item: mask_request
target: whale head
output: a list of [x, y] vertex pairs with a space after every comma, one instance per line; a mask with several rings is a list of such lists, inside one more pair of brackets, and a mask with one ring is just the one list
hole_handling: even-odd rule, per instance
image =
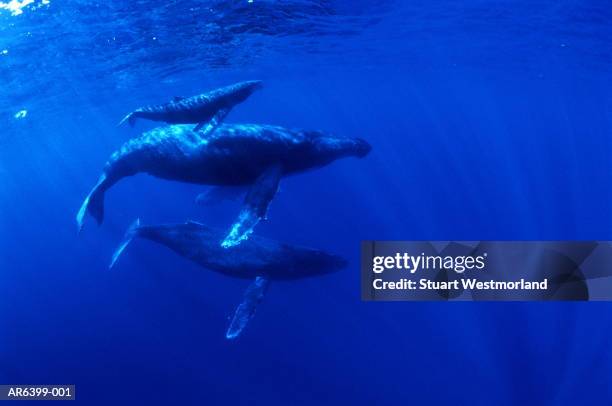
[[247, 88], [251, 89], [253, 91], [258, 90], [263, 88], [263, 81], [261, 80], [249, 80], [251, 81], [246, 81], [242, 82], [244, 87]]
[[303, 250], [297, 250], [291, 254], [294, 261], [299, 264], [299, 270], [302, 277], [317, 276], [336, 272], [346, 267], [348, 263], [343, 257], [317, 250], [305, 249]]
[[248, 81], [244, 81], [231, 86], [231, 92], [229, 92], [230, 97], [237, 102], [243, 101], [247, 98], [254, 92], [259, 89], [263, 88], [263, 82], [260, 80], [252, 80]]
[[340, 137], [330, 134], [318, 133], [311, 133], [311, 143], [315, 153], [318, 157], [322, 164], [326, 164], [341, 158], [348, 157], [353, 157], [364, 158], [371, 150], [371, 146], [368, 142], [361, 138], [351, 137]]
[[369, 154], [372, 148], [370, 144], [368, 142], [361, 138], [354, 138], [353, 140], [352, 151], [356, 157], [362, 158]]

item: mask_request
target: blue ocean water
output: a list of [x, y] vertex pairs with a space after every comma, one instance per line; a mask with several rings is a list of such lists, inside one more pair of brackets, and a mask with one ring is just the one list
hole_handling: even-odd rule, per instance
[[[77, 402], [84, 404], [238, 404], [297, 405], [377, 404], [538, 405], [608, 404], [612, 401], [611, 306], [605, 303], [364, 303], [359, 292], [359, 242], [364, 239], [612, 239], [612, 80], [612, 13], [606, 1], [304, 1], [112, 1], [0, 0], [0, 280], [0, 383], [21, 384], [66, 383], [77, 384]], [[230, 113], [227, 122], [264, 123], [321, 130], [367, 139], [374, 148], [365, 159], [343, 159], [325, 168], [285, 179], [258, 234], [343, 255], [351, 263], [345, 270], [325, 277], [273, 284], [241, 339], [231, 343], [223, 338], [228, 320], [249, 283], [208, 271], [147, 240], [134, 242], [113, 271], [106, 268], [128, 225], [138, 216], [147, 224], [195, 220], [226, 229], [240, 208], [238, 202], [207, 208], [194, 205], [194, 197], [206, 188], [139, 175], [122, 181], [107, 193], [105, 222], [100, 228], [90, 221], [78, 236], [74, 216], [110, 154], [126, 140], [157, 124], [140, 122], [134, 130], [116, 124], [131, 109], [249, 79], [262, 79], [266, 86]]]

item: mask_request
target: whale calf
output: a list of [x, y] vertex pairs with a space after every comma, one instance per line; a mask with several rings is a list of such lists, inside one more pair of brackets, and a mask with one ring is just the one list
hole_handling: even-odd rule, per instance
[[124, 117], [119, 124], [126, 122], [133, 126], [138, 118], [165, 122], [171, 124], [197, 124], [194, 130], [199, 130], [204, 124], [209, 123], [208, 131], [212, 131], [218, 126], [233, 107], [247, 99], [254, 91], [262, 87], [262, 82], [258, 80], [240, 82], [235, 84], [213, 90], [206, 93], [190, 97], [176, 97], [168, 103], [138, 108]]
[[229, 249], [221, 248], [218, 243], [224, 233], [199, 223], [189, 222], [178, 224], [142, 226], [137, 219], [128, 230], [123, 241], [113, 256], [110, 266], [112, 268], [129, 243], [136, 237], [147, 239], [163, 245], [183, 256], [208, 269], [230, 276], [252, 280], [244, 295], [243, 300], [237, 308], [226, 333], [226, 338], [233, 339], [238, 337], [252, 318], [271, 280], [291, 280], [327, 274], [344, 268], [347, 264], [344, 258], [321, 251], [254, 236], [244, 243]]
[[221, 243], [226, 248], [237, 244], [246, 239], [261, 219], [265, 218], [269, 204], [276, 193], [281, 177], [326, 165], [338, 159], [351, 156], [363, 157], [369, 153], [371, 146], [361, 138], [340, 137], [317, 131], [308, 131], [268, 125], [244, 124], [222, 124], [214, 132], [194, 131], [191, 126], [175, 125], [155, 129], [125, 143], [120, 149], [113, 153], [97, 183], [86, 198], [77, 214], [77, 226], [82, 230], [85, 214], [89, 213], [101, 224], [104, 217], [104, 197], [107, 190], [123, 178], [140, 173], [146, 173], [164, 179], [217, 186], [249, 186], [241, 211]]

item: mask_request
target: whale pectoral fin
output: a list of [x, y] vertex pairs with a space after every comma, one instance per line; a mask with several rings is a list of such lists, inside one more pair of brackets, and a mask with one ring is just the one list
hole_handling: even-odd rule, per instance
[[247, 239], [261, 219], [265, 218], [269, 205], [278, 190], [279, 182], [283, 172], [283, 167], [279, 163], [270, 167], [262, 173], [251, 187], [246, 197], [241, 211], [238, 218], [221, 244], [222, 248], [227, 248], [238, 245], [243, 241]]
[[128, 122], [130, 126], [130, 127], [134, 127], [136, 121], [136, 117], [134, 113], [135, 112], [130, 112], [119, 122], [117, 126], [121, 126], [123, 123]]
[[260, 276], [258, 276], [248, 287], [244, 295], [243, 300], [237, 308], [226, 333], [226, 339], [231, 340], [236, 339], [242, 332], [248, 323], [254, 316], [257, 306], [263, 298], [269, 282], [267, 278]]
[[194, 127], [193, 131], [198, 132], [206, 123], [206, 126], [200, 134], [203, 137], [210, 135], [223, 121], [230, 112], [231, 108], [220, 109], [208, 122], [203, 122], [199, 123]]
[[77, 224], [79, 233], [82, 231], [84, 223], [85, 215], [88, 213], [94, 217], [99, 224], [101, 224], [104, 218], [104, 201], [105, 185], [107, 178], [105, 174], [102, 174], [97, 183], [84, 200], [76, 216]]
[[123, 240], [119, 246], [114, 253], [110, 264], [109, 269], [113, 268], [119, 258], [124, 251], [138, 233], [140, 225], [140, 220], [136, 219], [131, 225], [125, 234]]

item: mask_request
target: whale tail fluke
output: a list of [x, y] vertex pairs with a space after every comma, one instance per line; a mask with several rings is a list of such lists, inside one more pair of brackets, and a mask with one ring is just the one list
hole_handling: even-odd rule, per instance
[[136, 219], [131, 225], [126, 232], [123, 240], [113, 255], [108, 269], [112, 269], [123, 252], [127, 247], [136, 235], [140, 226], [140, 220]]
[[104, 218], [104, 190], [101, 185], [106, 181], [106, 175], [102, 175], [97, 183], [83, 202], [77, 214], [76, 218], [79, 232], [83, 229], [85, 213], [88, 213], [94, 217], [99, 225], [102, 223]]
[[128, 114], [118, 123], [118, 126], [120, 126], [127, 121], [130, 126], [130, 127], [134, 127], [137, 118], [134, 113], [135, 112], [132, 112]]

